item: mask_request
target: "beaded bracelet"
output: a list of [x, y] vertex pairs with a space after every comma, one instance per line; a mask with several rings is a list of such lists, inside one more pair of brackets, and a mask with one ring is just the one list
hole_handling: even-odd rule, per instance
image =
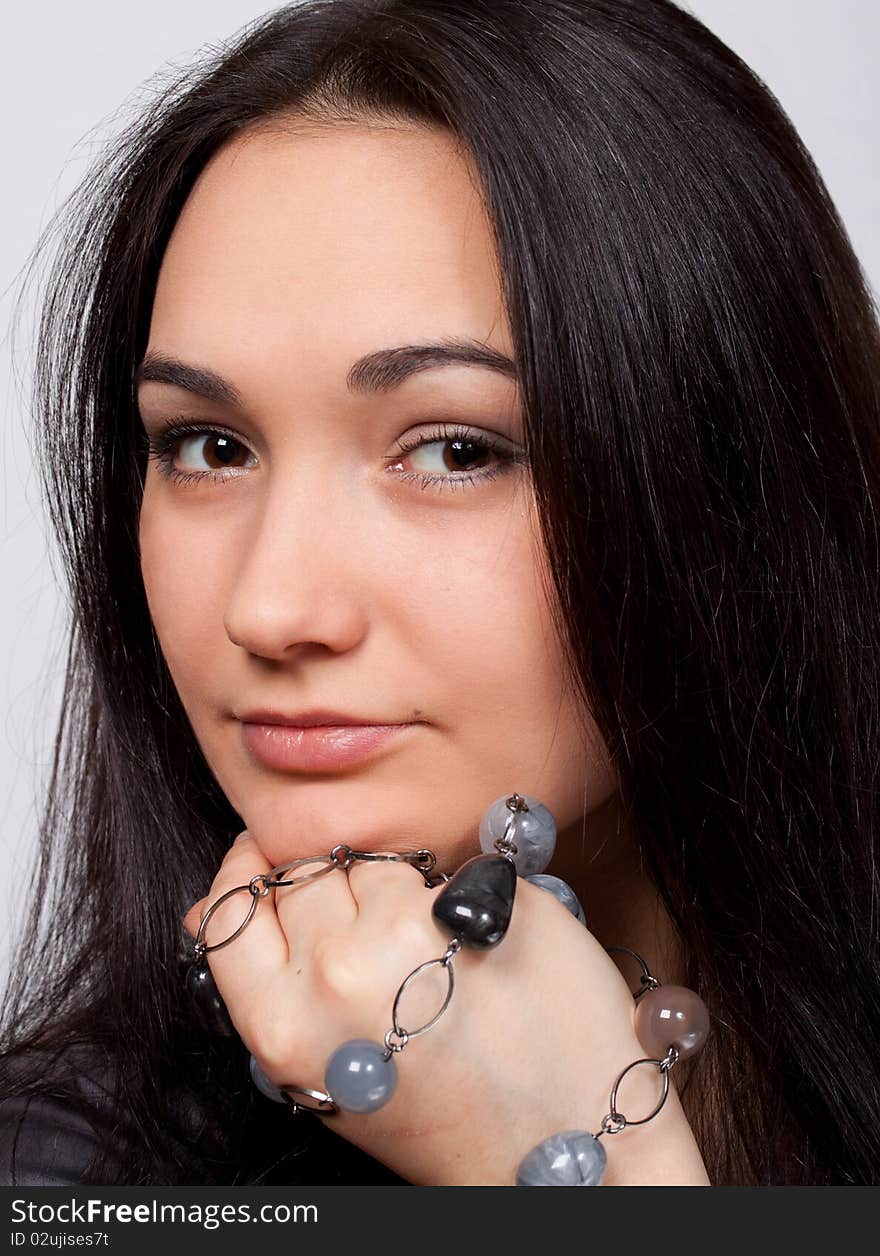
[[[552, 814], [536, 799], [516, 793], [496, 800], [485, 813], [479, 831], [483, 853], [468, 860], [452, 878], [433, 874], [436, 858], [429, 850], [389, 855], [358, 852], [345, 845], [335, 846], [328, 856], [312, 856], [281, 865], [220, 896], [203, 917], [195, 942], [195, 962], [187, 977], [188, 988], [200, 1003], [206, 1020], [233, 1032], [227, 1013], [204, 961], [205, 954], [231, 942], [249, 922], [260, 898], [279, 886], [297, 885], [337, 869], [347, 869], [355, 859], [408, 861], [419, 869], [428, 888], [444, 883], [432, 906], [432, 916], [453, 935], [442, 956], [418, 964], [400, 983], [392, 1004], [391, 1025], [381, 1044], [369, 1039], [350, 1039], [334, 1051], [325, 1067], [325, 1092], [289, 1083], [277, 1086], [268, 1079], [251, 1053], [249, 1071], [255, 1085], [268, 1099], [289, 1104], [294, 1114], [306, 1111], [328, 1118], [340, 1110], [370, 1114], [387, 1104], [397, 1088], [397, 1071], [393, 1059], [413, 1039], [430, 1030], [448, 1009], [454, 992], [454, 959], [463, 946], [484, 949], [500, 944], [511, 919], [518, 874], [555, 896], [584, 925], [584, 912], [573, 890], [562, 879], [542, 873], [555, 849], [556, 832]], [[669, 1094], [669, 1071], [678, 1061], [697, 1054], [709, 1033], [709, 1015], [698, 994], [682, 986], [662, 986], [639, 954], [623, 945], [604, 948], [631, 954], [642, 966], [641, 989], [635, 993], [634, 1030], [649, 1055], [630, 1062], [618, 1075], [611, 1088], [609, 1108], [595, 1134], [582, 1130], [559, 1131], [541, 1142], [519, 1163], [516, 1185], [599, 1185], [604, 1177], [607, 1160], [600, 1138], [655, 1119]], [[420, 1027], [406, 1029], [400, 1022], [400, 1002], [406, 989], [421, 974], [439, 964], [447, 975], [447, 990], [438, 1011]], [[647, 1117], [627, 1118], [617, 1107], [618, 1090], [625, 1076], [637, 1066], [657, 1067], [662, 1077], [662, 1095]], [[245, 890], [253, 896], [246, 918], [236, 931], [222, 942], [208, 947], [204, 940], [208, 919], [226, 897]], [[289, 878], [294, 869], [318, 862], [321, 870]]]
[[[252, 1057], [251, 1075], [258, 1088], [270, 1098], [291, 1103], [294, 1113], [304, 1109], [329, 1117], [341, 1110], [362, 1114], [373, 1112], [387, 1104], [397, 1088], [397, 1070], [392, 1057], [403, 1050], [410, 1040], [430, 1030], [448, 1009], [454, 992], [453, 960], [463, 946], [484, 949], [496, 946], [505, 936], [512, 913], [517, 880], [514, 858], [518, 849], [506, 824], [500, 836], [490, 836], [496, 852], [480, 854], [467, 861], [446, 883], [432, 904], [432, 916], [453, 935], [442, 956], [422, 962], [401, 981], [392, 1004], [392, 1026], [385, 1034], [384, 1045], [363, 1037], [342, 1043], [331, 1056], [325, 1069], [325, 1092], [290, 1084], [275, 1087]], [[423, 1025], [414, 1029], [401, 1026], [398, 1009], [404, 992], [418, 976], [436, 965], [442, 966], [447, 976], [447, 990], [439, 1010]], [[521, 795], [498, 801], [510, 806], [507, 813], [530, 810]]]
[[[602, 1136], [620, 1133], [626, 1127], [648, 1123], [659, 1114], [669, 1094], [669, 1071], [678, 1061], [696, 1055], [705, 1043], [710, 1027], [708, 1010], [697, 994], [686, 987], [661, 985], [638, 953], [624, 946], [608, 946], [605, 950], [625, 952], [634, 957], [642, 967], [641, 988], [634, 995], [636, 1006], [634, 1028], [641, 1045], [652, 1054], [633, 1061], [619, 1073], [611, 1088], [609, 1107], [595, 1135], [583, 1130], [560, 1131], [545, 1139], [528, 1153], [517, 1169], [516, 1186], [588, 1186], [602, 1184], [607, 1166], [606, 1152], [599, 1140]], [[662, 1092], [659, 1100], [647, 1116], [636, 1119], [626, 1117], [617, 1107], [618, 1090], [625, 1076], [634, 1068], [645, 1065], [658, 1068], [662, 1079]]]

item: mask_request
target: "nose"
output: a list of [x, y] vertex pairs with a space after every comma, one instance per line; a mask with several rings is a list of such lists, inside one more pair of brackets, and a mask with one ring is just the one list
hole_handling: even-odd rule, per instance
[[276, 483], [255, 511], [249, 527], [243, 529], [234, 555], [235, 573], [225, 608], [224, 627], [230, 640], [251, 654], [274, 660], [290, 659], [305, 647], [320, 645], [338, 653], [354, 648], [367, 631], [365, 572], [370, 568], [356, 534], [365, 535], [352, 501], [345, 503], [328, 491], [326, 481], [307, 489], [289, 477]]

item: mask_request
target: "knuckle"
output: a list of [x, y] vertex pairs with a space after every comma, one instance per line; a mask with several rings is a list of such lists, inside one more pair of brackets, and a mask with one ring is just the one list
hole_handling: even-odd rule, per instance
[[433, 952], [437, 945], [437, 932], [432, 926], [432, 919], [428, 912], [417, 916], [410, 913], [400, 913], [388, 926], [388, 935], [389, 949], [398, 955], [429, 958], [428, 952]]
[[347, 1001], [363, 993], [368, 977], [369, 965], [361, 948], [356, 949], [335, 937], [327, 937], [316, 944], [313, 959], [315, 975], [324, 992], [336, 998]]

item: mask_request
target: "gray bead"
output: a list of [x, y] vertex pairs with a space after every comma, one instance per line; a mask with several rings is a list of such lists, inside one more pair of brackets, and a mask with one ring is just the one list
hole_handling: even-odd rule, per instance
[[340, 1109], [358, 1113], [368, 1113], [379, 1109], [390, 1100], [397, 1086], [397, 1071], [392, 1057], [386, 1060], [384, 1056], [385, 1049], [381, 1044], [365, 1039], [354, 1039], [343, 1043], [333, 1054], [328, 1062], [325, 1075], [325, 1088]]
[[251, 1054], [249, 1063], [250, 1075], [254, 1085], [266, 1098], [279, 1103], [286, 1103], [287, 1101], [279, 1088], [270, 1081], [260, 1066], [253, 1054]]
[[485, 812], [480, 824], [479, 835], [481, 849], [486, 853], [496, 853], [495, 840], [504, 837], [510, 823], [508, 836], [518, 848], [513, 860], [517, 873], [524, 877], [541, 872], [547, 867], [555, 851], [557, 833], [553, 814], [539, 801], [530, 795], [520, 795], [529, 807], [528, 811], [512, 812], [506, 805], [508, 794], [494, 801]]
[[591, 1186], [600, 1185], [606, 1168], [606, 1154], [601, 1142], [590, 1133], [580, 1130], [558, 1132], [546, 1139], [532, 1150], [523, 1160], [518, 1169], [516, 1186]]
[[581, 904], [571, 887], [562, 879], [549, 874], [542, 873], [529, 876], [524, 879], [551, 893], [581, 924], [586, 924], [585, 914]]

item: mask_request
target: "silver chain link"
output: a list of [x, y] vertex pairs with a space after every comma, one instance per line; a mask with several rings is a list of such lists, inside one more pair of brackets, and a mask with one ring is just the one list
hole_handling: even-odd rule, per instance
[[[450, 878], [445, 874], [435, 874], [436, 854], [425, 847], [416, 851], [382, 854], [355, 850], [344, 843], [339, 843], [325, 856], [320, 855], [300, 858], [274, 867], [267, 873], [256, 874], [247, 884], [234, 887], [224, 893], [211, 904], [202, 918], [193, 946], [195, 962], [208, 953], [224, 947], [239, 936], [252, 919], [258, 900], [266, 897], [271, 889], [299, 886], [336, 870], [347, 871], [355, 861], [383, 862], [406, 862], [421, 872], [426, 888], [432, 888]], [[206, 945], [205, 932], [209, 920], [219, 906], [232, 895], [247, 891], [251, 896], [248, 912], [240, 925], [229, 937], [218, 943]], [[324, 865], [316, 871], [285, 879], [286, 874], [304, 866], [316, 863]]]

